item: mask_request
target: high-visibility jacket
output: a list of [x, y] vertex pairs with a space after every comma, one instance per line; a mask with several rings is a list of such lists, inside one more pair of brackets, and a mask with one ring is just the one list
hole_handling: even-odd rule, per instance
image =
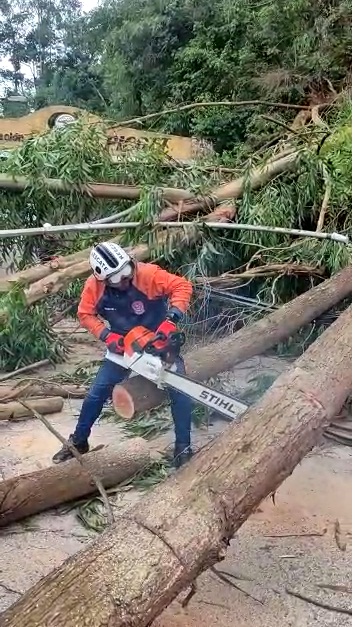
[[153, 264], [136, 262], [133, 282], [127, 291], [122, 291], [104, 282], [98, 280], [93, 276], [88, 278], [84, 287], [78, 309], [78, 315], [81, 325], [98, 338], [104, 340], [107, 333], [108, 326], [101, 320], [107, 321], [110, 331], [124, 335], [136, 326], [143, 326], [154, 332], [163, 321], [169, 309], [184, 314], [189, 306], [192, 293], [192, 285], [187, 279], [170, 273]]

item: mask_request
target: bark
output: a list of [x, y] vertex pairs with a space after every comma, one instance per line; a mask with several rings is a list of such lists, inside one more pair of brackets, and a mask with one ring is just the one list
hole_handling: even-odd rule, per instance
[[[282, 307], [254, 323], [229, 336], [186, 355], [186, 362], [187, 374], [198, 381], [205, 381], [219, 373], [227, 371], [240, 362], [262, 353], [291, 336], [303, 326], [313, 320], [349, 295], [352, 288], [352, 278], [351, 265], [333, 277], [291, 301]], [[159, 390], [154, 384], [141, 377], [133, 377], [123, 384], [115, 387], [113, 394], [113, 402], [115, 410], [122, 418], [131, 419], [136, 413], [140, 413], [157, 406], [167, 401], [167, 395], [163, 390]]]
[[256, 405], [247, 411], [241, 424], [235, 421], [226, 428], [225, 432], [198, 453], [187, 466], [152, 491], [120, 518], [90, 546], [71, 558], [32, 588], [0, 618], [0, 627], [76, 627], [84, 622], [91, 627], [146, 627], [184, 589], [204, 570], [225, 557], [229, 541], [262, 500], [274, 492], [315, 444], [323, 429], [341, 408], [351, 389], [351, 312], [350, 307], [295, 363], [293, 368], [279, 378]]
[[[0, 403], [0, 421], [5, 420], [15, 420], [28, 418], [32, 418], [34, 417], [30, 410], [22, 405], [20, 402], [14, 401], [4, 403]], [[48, 398], [38, 398], [27, 402], [29, 406], [41, 414], [50, 414], [62, 411], [64, 402], [62, 397], [50, 397]]]
[[150, 461], [149, 446], [143, 438], [135, 438], [119, 445], [106, 447], [100, 450], [85, 454], [85, 463], [87, 470], [75, 459], [27, 474], [0, 481], [0, 527], [59, 505], [96, 492], [97, 489], [90, 475], [96, 475], [102, 482], [104, 487], [108, 488], [120, 483], [144, 468]]
[[186, 215], [196, 213], [201, 210], [211, 210], [220, 203], [229, 199], [237, 199], [242, 196], [246, 182], [252, 191], [258, 189], [283, 172], [292, 169], [295, 165], [299, 156], [299, 152], [293, 152], [290, 154], [280, 154], [278, 159], [273, 159], [262, 166], [254, 169], [246, 176], [245, 174], [237, 179], [212, 190], [208, 196], [204, 196], [200, 198], [193, 198], [180, 202], [178, 206], [167, 209], [163, 211], [159, 218], [161, 221], [170, 220], [176, 219], [182, 214]]
[[70, 385], [61, 385], [43, 380], [39, 383], [25, 380], [23, 383], [19, 382], [12, 386], [4, 385], [0, 385], [0, 403], [7, 403], [10, 401], [14, 401], [17, 399], [26, 399], [32, 397], [44, 397], [55, 396], [65, 398], [83, 398], [87, 395], [88, 388], [84, 386]]
[[[71, 184], [65, 182], [59, 179], [43, 179], [43, 184], [49, 191], [56, 192], [63, 195], [69, 194], [75, 190], [85, 196], [104, 199], [125, 199], [134, 200], [139, 198], [143, 190], [140, 186], [103, 183]], [[31, 187], [32, 183], [30, 179], [20, 176], [15, 179], [9, 174], [0, 173], [0, 188], [16, 192], [21, 192]], [[163, 187], [161, 189], [163, 197], [172, 202], [177, 202], [191, 197], [191, 192], [183, 189]]]
[[[68, 286], [74, 279], [86, 277], [90, 274], [91, 270], [88, 259], [85, 260], [53, 273], [38, 281], [32, 283], [25, 293], [26, 304], [30, 305], [44, 298], [59, 292]], [[216, 221], [227, 222], [233, 219], [235, 215], [235, 208], [230, 206], [221, 206], [204, 218], [205, 221]], [[141, 244], [131, 248], [126, 249], [134, 258], [140, 261], [146, 261], [150, 259], [152, 254], [151, 247], [147, 244]], [[189, 233], [185, 233], [179, 228], [179, 232], [175, 234], [175, 246], [185, 246], [195, 241], [200, 237], [200, 233], [191, 229]], [[171, 235], [164, 230], [159, 237], [158, 242], [163, 246]], [[0, 323], [4, 322], [9, 314], [7, 310], [0, 310]]]
[[20, 284], [24, 286], [30, 285], [32, 283], [40, 280], [55, 272], [69, 267], [87, 258], [89, 254], [90, 248], [63, 257], [56, 258], [56, 259], [44, 264], [39, 264], [26, 269], [9, 275], [0, 281], [0, 293], [5, 293], [12, 289], [15, 284]]

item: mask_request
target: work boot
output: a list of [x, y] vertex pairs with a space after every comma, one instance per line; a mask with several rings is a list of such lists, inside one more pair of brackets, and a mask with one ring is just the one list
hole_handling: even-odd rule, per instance
[[[63, 445], [63, 447], [54, 455], [52, 459], [53, 463], [57, 464], [68, 460], [73, 458], [74, 456], [70, 449], [69, 449], [67, 445]], [[75, 443], [73, 439], [73, 435], [69, 435], [68, 441], [73, 444], [76, 449], [80, 454], [84, 454], [88, 453], [89, 449], [89, 445], [87, 441], [82, 443]]]
[[180, 468], [181, 467], [190, 460], [193, 454], [191, 448], [192, 447], [183, 447], [177, 446], [175, 447], [174, 456], [174, 465], [176, 469]]

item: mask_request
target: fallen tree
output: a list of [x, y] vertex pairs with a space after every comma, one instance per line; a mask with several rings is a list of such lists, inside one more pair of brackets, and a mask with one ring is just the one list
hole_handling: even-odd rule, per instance
[[[23, 406], [20, 402], [15, 401], [11, 401], [6, 403], [0, 403], [0, 421], [7, 420], [16, 420], [28, 418], [33, 418], [33, 414], [30, 409]], [[42, 414], [50, 414], [62, 411], [64, 402], [62, 397], [54, 396], [56, 397], [41, 398], [33, 399], [28, 402], [29, 407]]]
[[[9, 291], [16, 282], [24, 285], [28, 285], [38, 282], [38, 286], [31, 291], [35, 294], [47, 285], [39, 282], [50, 276], [55, 283], [58, 279], [57, 272], [60, 272], [65, 286], [68, 278], [74, 279], [85, 276], [90, 270], [88, 260], [90, 248], [62, 257], [43, 265], [38, 265], [8, 276], [0, 281], [0, 293]], [[163, 210], [157, 219], [163, 221], [174, 221], [183, 216], [196, 214], [200, 211], [212, 210], [220, 203], [230, 198], [238, 199], [242, 196], [245, 184], [246, 177], [242, 176], [228, 184], [220, 186], [212, 191], [210, 195], [197, 198], [193, 198], [182, 201]], [[276, 176], [294, 166], [299, 156], [298, 151], [290, 154], [281, 152], [277, 159], [273, 158], [263, 166], [256, 168], [249, 173], [248, 182], [250, 189], [258, 189]], [[32, 299], [29, 294], [29, 304], [37, 301]], [[110, 241], [119, 241], [119, 236]], [[135, 249], [130, 251], [135, 255]], [[215, 216], [215, 211], [211, 215]]]
[[160, 221], [171, 220], [183, 214], [194, 214], [201, 210], [212, 209], [220, 203], [229, 199], [238, 199], [242, 197], [246, 183], [249, 190], [255, 190], [260, 188], [280, 174], [294, 167], [300, 155], [300, 151], [293, 151], [291, 154], [287, 151], [279, 154], [276, 159], [272, 158], [263, 165], [255, 168], [248, 173], [248, 176], [244, 175], [226, 184], [221, 185], [216, 188], [207, 196], [199, 198], [190, 198], [179, 203], [177, 207], [171, 207], [163, 211], [159, 217]]
[[[8, 403], [15, 400], [36, 397], [44, 397], [53, 396], [65, 398], [84, 398], [87, 393], [87, 386], [70, 385], [66, 384], [61, 385], [54, 382], [42, 380], [38, 383], [30, 380], [23, 382], [16, 382], [13, 386], [5, 385], [0, 385], [0, 403]], [[40, 413], [44, 413], [41, 409], [37, 409]]]
[[[186, 363], [187, 373], [193, 378], [199, 381], [205, 381], [218, 374], [229, 370], [237, 363], [264, 352], [292, 335], [302, 327], [316, 318], [349, 295], [352, 289], [352, 268], [348, 266], [337, 274], [316, 287], [303, 294], [261, 319], [229, 336], [186, 355]], [[131, 419], [135, 414], [143, 412], [167, 401], [166, 393], [147, 380], [138, 376], [133, 377], [122, 384], [115, 387], [113, 394], [113, 402], [115, 410], [122, 418]]]
[[60, 464], [8, 479], [0, 482], [0, 527], [59, 505], [96, 492], [97, 488], [93, 482], [92, 475], [100, 479], [104, 487], [108, 488], [118, 484], [142, 470], [150, 461], [149, 446], [143, 438], [135, 438], [116, 446], [110, 446], [85, 455], [85, 468], [74, 459]]
[[279, 378], [256, 405], [247, 411], [241, 424], [235, 421], [226, 428], [225, 432], [202, 450], [185, 468], [152, 491], [126, 513], [90, 546], [71, 558], [33, 587], [16, 603], [0, 617], [0, 627], [75, 627], [82, 623], [83, 611], [90, 627], [146, 627], [184, 589], [204, 570], [225, 557], [229, 541], [262, 500], [274, 492], [315, 444], [323, 429], [341, 408], [351, 390], [351, 307], [295, 362], [293, 368]]
[[[93, 183], [80, 184], [76, 183], [70, 184], [60, 179], [48, 178], [44, 178], [42, 182], [44, 187], [53, 192], [66, 195], [76, 191], [85, 196], [104, 199], [123, 199], [134, 200], [139, 198], [143, 190], [141, 186], [91, 182]], [[0, 173], [0, 189], [4, 189], [15, 192], [22, 192], [33, 185], [33, 181], [29, 178], [22, 176], [15, 176], [5, 173]], [[166, 199], [172, 202], [177, 202], [191, 197], [193, 195], [189, 191], [182, 189], [166, 187], [161, 187], [161, 192]]]
[[[76, 278], [83, 277], [89, 275], [91, 270], [88, 258], [85, 260], [53, 273], [40, 280], [33, 283], [24, 292], [26, 304], [30, 305], [44, 298], [57, 293], [63, 289], [72, 281]], [[201, 236], [200, 230], [191, 229], [188, 233], [184, 233], [180, 228], [180, 232], [172, 234], [165, 231], [160, 234], [157, 240], [158, 245], [163, 247], [169, 240], [170, 237], [174, 237], [174, 246], [186, 246], [198, 240]], [[213, 221], [228, 222], [234, 218], [236, 210], [231, 206], [222, 206], [217, 208], [211, 213], [204, 217], [205, 222]], [[151, 246], [148, 244], [140, 244], [126, 250], [139, 261], [149, 260], [151, 257]], [[6, 310], [0, 310], [0, 323], [6, 320], [8, 313]]]

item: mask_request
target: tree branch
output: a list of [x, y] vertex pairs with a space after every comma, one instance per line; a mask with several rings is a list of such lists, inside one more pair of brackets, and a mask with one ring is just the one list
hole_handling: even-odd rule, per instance
[[236, 107], [259, 106], [265, 106], [275, 108], [303, 110], [308, 110], [311, 108], [307, 105], [300, 105], [284, 103], [277, 103], [260, 100], [248, 100], [246, 101], [229, 101], [203, 102], [191, 103], [160, 111], [148, 114], [135, 118], [120, 121], [108, 128], [112, 128], [115, 126], [125, 126], [136, 123], [140, 124], [145, 121], [164, 115], [186, 111], [198, 108], [215, 106]]
[[290, 589], [286, 588], [286, 593], [294, 597], [316, 606], [324, 609], [330, 611], [341, 613], [349, 615], [352, 615], [352, 609], [350, 609], [332, 605], [327, 603], [323, 603], [320, 601], [311, 598], [301, 593], [296, 592]]
[[80, 454], [72, 443], [64, 438], [50, 423], [46, 418], [30, 406], [23, 400], [18, 399], [18, 402], [22, 404], [26, 408], [39, 420], [43, 423], [46, 428], [64, 445], [67, 446], [75, 458], [89, 475], [96, 486], [101, 496], [107, 512], [108, 522], [110, 525], [114, 523], [114, 518], [113, 511], [104, 487], [100, 479], [90, 471], [84, 460], [82, 455]]

